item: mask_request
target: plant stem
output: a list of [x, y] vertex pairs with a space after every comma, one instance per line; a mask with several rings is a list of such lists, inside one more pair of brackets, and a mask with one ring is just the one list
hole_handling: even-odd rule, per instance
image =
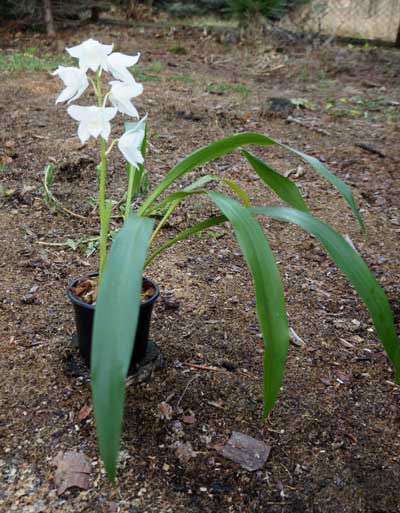
[[134, 178], [136, 171], [131, 164], [128, 164], [128, 186], [126, 199], [124, 215], [124, 222], [126, 222], [130, 214], [131, 210], [131, 206], [132, 196], [133, 192]]
[[144, 167], [140, 164], [136, 170], [131, 164], [128, 164], [128, 187], [126, 200], [125, 207], [124, 218], [124, 222], [126, 222], [128, 218], [131, 213], [131, 207], [132, 199], [135, 194], [139, 189], [144, 171]]
[[[99, 285], [101, 280], [106, 261], [107, 253], [107, 242], [110, 214], [106, 212], [109, 210], [106, 205], [106, 187], [107, 165], [106, 142], [100, 135], [100, 152], [101, 156], [100, 169], [100, 180], [98, 204], [100, 220], [100, 228], [99, 251], [100, 255], [99, 270], [99, 279], [98, 277]], [[103, 101], [101, 87], [101, 70], [96, 71], [96, 85], [95, 90], [97, 97], [99, 107], [102, 107]]]
[[167, 221], [175, 209], [178, 205], [180, 201], [179, 200], [174, 202], [173, 202], [168, 209], [166, 213], [163, 217], [158, 224], [156, 228], [153, 232], [149, 242], [149, 248], [163, 226]]
[[99, 250], [100, 254], [99, 275], [99, 282], [100, 282], [106, 261], [107, 251], [107, 241], [109, 220], [109, 216], [107, 216], [105, 205], [106, 201], [106, 184], [107, 168], [106, 145], [104, 139], [100, 136], [100, 150], [101, 154], [100, 173], [100, 177], [99, 200], [98, 200], [100, 220], [100, 235]]

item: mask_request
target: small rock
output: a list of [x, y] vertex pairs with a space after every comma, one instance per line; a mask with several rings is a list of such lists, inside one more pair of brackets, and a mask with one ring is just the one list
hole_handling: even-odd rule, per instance
[[286, 118], [293, 113], [296, 107], [295, 106], [290, 99], [284, 98], [269, 98], [261, 107], [260, 112], [261, 116], [272, 117], [282, 117]]
[[28, 293], [21, 297], [21, 303], [26, 304], [32, 304], [35, 302], [36, 296], [36, 291], [38, 290], [38, 286], [33, 286], [29, 291]]

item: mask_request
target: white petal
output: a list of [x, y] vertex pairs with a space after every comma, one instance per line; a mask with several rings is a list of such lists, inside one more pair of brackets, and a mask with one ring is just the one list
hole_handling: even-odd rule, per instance
[[127, 102], [123, 104], [122, 103], [119, 105], [119, 109], [118, 109], [120, 112], [137, 119], [139, 118], [139, 114], [137, 110], [132, 103], [128, 102]]
[[111, 92], [115, 95], [120, 96], [122, 95], [129, 99], [130, 99], [143, 93], [143, 85], [140, 83], [138, 83], [133, 79], [127, 82], [125, 81], [111, 81], [109, 82], [112, 87], [112, 91]]
[[106, 107], [108, 108], [103, 108], [103, 115], [105, 119], [109, 122], [110, 121], [114, 118], [117, 113], [117, 109], [112, 107]]
[[63, 69], [65, 69], [65, 67], [60, 65], [59, 65], [57, 69], [53, 72], [52, 73], [53, 76], [61, 75], [59, 74], [62, 73]]
[[75, 93], [75, 89], [70, 86], [68, 86], [63, 90], [57, 98], [56, 100], [56, 104], [58, 103], [62, 103], [70, 99]]
[[79, 125], [78, 130], [78, 136], [82, 143], [83, 144], [90, 138], [90, 134], [85, 124], [81, 122]]
[[126, 133], [119, 139], [118, 146], [121, 152], [127, 161], [135, 167], [138, 167], [138, 164], [142, 164], [144, 161], [141, 151], [140, 151], [145, 134], [143, 130], [135, 131], [137, 130], [133, 130]]
[[91, 107], [87, 107], [74, 105], [71, 105], [67, 110], [68, 114], [74, 119], [78, 121], [81, 121], [88, 118], [88, 109], [91, 109]]
[[126, 68], [134, 66], [138, 61], [140, 57], [140, 53], [139, 53], [135, 56], [130, 56], [117, 52], [115, 52], [110, 54], [107, 59], [107, 63], [111, 66], [117, 68], [123, 67]]
[[107, 141], [111, 131], [111, 126], [109, 122], [108, 122], [104, 124], [100, 132], [100, 134], [105, 141]]
[[79, 98], [84, 93], [88, 86], [88, 84], [86, 85], [82, 85], [82, 86], [76, 93], [73, 97], [68, 100], [68, 104], [69, 103]]
[[137, 63], [140, 57], [140, 52], [135, 56], [130, 56], [116, 52], [115, 52], [107, 57], [107, 63], [108, 71], [113, 74], [114, 77], [120, 80], [127, 82], [134, 80], [130, 72], [127, 68], [131, 67]]

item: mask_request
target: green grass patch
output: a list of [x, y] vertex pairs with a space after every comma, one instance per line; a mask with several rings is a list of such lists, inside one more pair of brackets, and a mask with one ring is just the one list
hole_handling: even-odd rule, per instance
[[148, 73], [147, 70], [140, 66], [136, 66], [131, 68], [130, 69], [130, 70], [136, 80], [140, 82], [161, 81], [162, 79], [160, 76]]
[[48, 71], [55, 70], [60, 65], [70, 65], [73, 63], [73, 59], [67, 55], [63, 54], [39, 54], [38, 49], [36, 48], [30, 48], [24, 51], [18, 51], [10, 53], [2, 52], [0, 54], [0, 72], [32, 71]]
[[248, 97], [251, 92], [249, 88], [246, 85], [238, 83], [210, 83], [207, 87], [207, 92], [211, 94], [217, 94], [221, 95], [226, 94], [239, 94], [244, 97]]
[[147, 73], [154, 74], [158, 74], [164, 72], [166, 68], [165, 64], [160, 61], [155, 61], [148, 65], [147, 65], [145, 69]]
[[168, 49], [169, 52], [176, 55], [184, 55], [188, 54], [188, 51], [185, 47], [181, 46], [174, 46]]
[[188, 84], [192, 84], [196, 81], [195, 80], [191, 75], [187, 74], [176, 74], [169, 77], [168, 78], [169, 80], [177, 82], [180, 82]]

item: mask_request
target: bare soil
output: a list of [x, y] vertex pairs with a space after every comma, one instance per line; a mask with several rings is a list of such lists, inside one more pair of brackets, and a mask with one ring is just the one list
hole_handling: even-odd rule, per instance
[[[87, 258], [85, 250], [47, 245], [97, 235], [98, 221], [88, 198], [96, 196], [97, 149], [94, 141], [82, 146], [76, 136], [76, 124], [54, 101], [62, 85], [47, 72], [1, 73], [0, 100], [1, 217], [0, 366], [0, 513], [110, 512], [137, 513], [197, 512], [294, 513], [399, 513], [400, 441], [400, 391], [365, 307], [318, 243], [297, 228], [261, 219], [281, 269], [291, 327], [304, 341], [303, 347], [290, 346], [286, 376], [277, 406], [267, 420], [262, 419], [262, 344], [257, 323], [250, 277], [228, 224], [180, 244], [159, 258], [146, 273], [161, 286], [161, 297], [155, 309], [151, 337], [161, 348], [166, 365], [146, 383], [128, 387], [118, 484], [114, 489], [106, 478], [97, 450], [89, 383], [68, 365], [74, 328], [72, 308], [65, 294], [71, 279], [97, 270], [97, 253]], [[141, 112], [149, 112], [150, 145], [147, 163], [151, 185], [157, 182], [178, 159], [213, 139], [246, 130], [262, 132], [322, 159], [341, 178], [352, 186], [368, 230], [364, 238], [341, 197], [293, 155], [274, 149], [253, 149], [278, 169], [296, 179], [314, 212], [350, 238], [386, 290], [398, 323], [400, 308], [399, 260], [400, 222], [399, 203], [400, 51], [378, 49], [293, 47], [278, 49], [268, 43], [222, 45], [202, 30], [90, 26], [78, 31], [62, 31], [57, 42], [30, 33], [0, 32], [1, 52], [34, 47], [51, 53], [90, 37], [118, 44], [118, 49], [130, 53], [142, 52], [142, 65], [147, 77], [145, 92], [136, 104]], [[212, 446], [226, 442], [233, 430], [249, 435], [273, 447], [263, 470], [250, 472], [224, 458]], [[59, 451], [82, 451], [92, 463], [89, 490], [70, 489], [58, 497], [53, 481], [54, 469], [50, 464]], [[247, 189], [254, 205], [278, 204], [253, 175], [238, 153], [205, 166], [182, 181], [211, 172], [234, 179]], [[197, 198], [180, 210], [162, 234], [163, 240], [216, 210]], [[45, 164], [53, 163], [58, 173], [53, 191], [60, 201], [85, 219], [70, 217], [44, 203], [41, 181]], [[288, 115], [269, 115], [262, 107], [270, 97], [300, 98], [303, 105]], [[118, 201], [125, 188], [124, 164], [116, 152], [110, 167], [110, 190]], [[176, 441], [190, 443], [194, 453], [186, 462], [176, 451]], [[172, 406], [172, 419], [162, 415], [161, 402]]]

